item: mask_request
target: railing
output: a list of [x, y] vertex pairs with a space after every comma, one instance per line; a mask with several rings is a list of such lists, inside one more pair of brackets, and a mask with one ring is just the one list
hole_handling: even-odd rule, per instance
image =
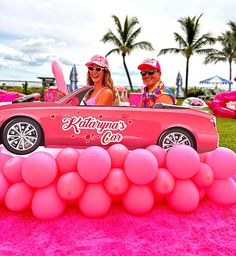
[[26, 81], [28, 83], [28, 87], [34, 87], [38, 88], [42, 87], [42, 82], [38, 81], [34, 81], [20, 80], [0, 80], [0, 86], [4, 85], [11, 86], [17, 86], [22, 87], [22, 83], [23, 85]]

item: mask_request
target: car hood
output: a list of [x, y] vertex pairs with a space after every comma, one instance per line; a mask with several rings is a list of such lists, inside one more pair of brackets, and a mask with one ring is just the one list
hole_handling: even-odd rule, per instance
[[3, 110], [17, 109], [22, 108], [35, 108], [50, 107], [57, 106], [60, 104], [53, 102], [29, 102], [27, 103], [17, 103], [4, 105], [0, 106], [0, 111]]

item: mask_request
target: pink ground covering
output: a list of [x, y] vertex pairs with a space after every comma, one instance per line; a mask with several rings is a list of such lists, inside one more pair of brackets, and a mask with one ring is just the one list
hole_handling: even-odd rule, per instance
[[85, 217], [77, 210], [76, 206], [72, 206], [68, 208], [63, 216], [57, 219], [48, 221], [44, 221], [34, 218], [31, 212], [15, 213], [8, 210], [4, 207], [0, 207], [0, 255], [54, 255], [84, 255], [88, 256], [97, 255], [133, 255], [148, 256], [159, 255], [163, 256], [168, 255], [175, 255], [188, 256], [192, 255], [211, 256], [231, 256], [236, 255], [236, 205], [223, 207], [204, 199], [195, 211], [189, 214], [183, 214], [177, 213], [165, 204], [158, 204], [151, 212], [151, 213], [141, 217], [132, 216], [125, 212], [123, 207], [118, 206], [114, 206], [110, 212], [104, 218], [98, 219], [89, 219]]

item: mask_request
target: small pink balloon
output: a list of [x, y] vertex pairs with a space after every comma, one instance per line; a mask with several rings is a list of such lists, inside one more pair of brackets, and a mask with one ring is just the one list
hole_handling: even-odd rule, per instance
[[51, 219], [56, 218], [60, 216], [64, 213], [66, 206], [66, 202], [60, 198], [58, 194], [57, 195], [56, 186], [53, 184], [49, 186], [44, 188], [39, 189], [38, 188], [34, 194], [31, 207], [32, 207], [32, 212], [35, 217], [42, 219]]
[[151, 211], [153, 207], [154, 203], [154, 196], [150, 188], [146, 185], [141, 186], [135, 185], [131, 185], [129, 189], [123, 198], [123, 204], [126, 210], [130, 213], [136, 215], [143, 215]]
[[31, 202], [33, 195], [33, 191], [28, 185], [23, 182], [19, 182], [21, 183], [16, 183], [10, 186], [5, 196], [5, 203], [7, 208], [13, 211], [21, 211], [26, 209], [30, 207]]
[[158, 166], [157, 160], [151, 152], [145, 149], [136, 149], [128, 154], [125, 161], [125, 165], [124, 167], [125, 173], [130, 181], [138, 185], [142, 185], [147, 184], [154, 180], [157, 174]]
[[22, 182], [23, 181], [22, 174], [22, 169], [23, 163], [25, 159], [25, 158], [18, 156], [17, 156], [10, 159], [6, 162], [4, 167], [3, 169], [3, 173], [5, 177], [6, 177], [9, 182], [14, 183]]
[[6, 178], [5, 177], [2, 173], [1, 171], [0, 174], [0, 203], [2, 202], [8, 189], [10, 185]]
[[35, 188], [41, 188], [47, 186], [52, 183], [55, 179], [57, 175], [57, 167], [55, 158], [48, 153], [44, 152], [35, 152], [26, 158], [23, 164], [22, 169], [22, 176], [25, 182], [29, 185]]
[[197, 188], [192, 181], [188, 180], [176, 180], [175, 187], [171, 194], [167, 195], [167, 200], [169, 205], [174, 209], [179, 212], [190, 212], [196, 209], [199, 203], [199, 192]]
[[236, 183], [232, 178], [228, 178], [226, 179], [215, 179], [213, 182], [212, 186], [209, 187], [206, 192], [209, 199], [217, 203], [225, 205], [230, 205], [236, 203]]
[[161, 168], [165, 166], [166, 159], [166, 155], [165, 150], [161, 147], [157, 145], [151, 145], [147, 147], [146, 146], [146, 150], [150, 151], [155, 157], [158, 163], [159, 168]]
[[206, 159], [208, 153], [199, 153], [200, 161], [204, 163], [205, 163]]
[[209, 153], [208, 154], [206, 160], [206, 164], [210, 166], [214, 173], [214, 177], [218, 179], [224, 179], [229, 177], [233, 175], [236, 171], [236, 154], [230, 149], [224, 147], [220, 147], [215, 150]]
[[56, 159], [58, 170], [60, 173], [71, 172], [77, 171], [77, 165], [78, 159], [80, 154], [79, 151], [73, 148], [66, 148], [64, 149], [63, 149], [57, 154]]
[[206, 194], [206, 190], [203, 188], [198, 188], [199, 192], [199, 197], [201, 201], [205, 196]]
[[123, 170], [119, 168], [112, 168], [110, 172], [104, 183], [105, 188], [110, 195], [115, 196], [123, 195], [128, 189], [129, 183], [127, 178]]
[[85, 216], [93, 218], [97, 218], [102, 217], [106, 214], [107, 214], [111, 206], [112, 201], [110, 196], [109, 195], [105, 190], [101, 184], [89, 184], [86, 188], [79, 202], [79, 207], [81, 211]]
[[210, 186], [213, 182], [214, 178], [214, 175], [212, 170], [208, 165], [204, 163], [200, 163], [200, 168], [197, 173], [193, 176], [191, 180], [192, 180], [197, 187], [205, 188]]
[[155, 192], [154, 195], [155, 200], [157, 203], [161, 203], [165, 201], [166, 197], [165, 195]]
[[185, 145], [176, 145], [170, 149], [167, 154], [166, 159], [166, 164], [167, 168], [172, 174], [175, 178], [180, 179], [187, 179], [195, 175], [199, 169], [200, 167], [200, 159], [198, 154], [192, 147]]
[[111, 159], [111, 167], [114, 168], [119, 168], [123, 169], [124, 167], [124, 163], [127, 156], [129, 152], [128, 148], [125, 146], [121, 144], [115, 144], [111, 146], [107, 150], [109, 154]]
[[81, 154], [78, 161], [77, 166], [78, 171], [81, 177], [86, 181], [90, 183], [97, 183], [103, 180], [107, 176], [110, 171], [111, 167], [111, 159], [107, 151], [101, 147], [96, 146], [93, 146], [86, 148]]
[[7, 154], [4, 154], [0, 153], [0, 172], [2, 172], [6, 162], [10, 159], [12, 158], [12, 156]]
[[57, 183], [57, 191], [60, 197], [65, 200], [74, 200], [79, 198], [82, 194], [85, 188], [85, 183], [82, 179], [77, 172], [70, 172], [63, 174], [59, 179]]
[[167, 170], [163, 168], [160, 168], [157, 173], [157, 175], [153, 182], [152, 181], [151, 187], [154, 192], [155, 193], [159, 194], [166, 195], [172, 192], [174, 188], [175, 184], [175, 180], [172, 174]]

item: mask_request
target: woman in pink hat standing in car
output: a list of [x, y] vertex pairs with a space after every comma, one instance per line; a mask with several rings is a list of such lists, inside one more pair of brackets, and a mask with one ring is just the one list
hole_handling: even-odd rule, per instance
[[116, 97], [115, 96], [115, 90], [113, 85], [113, 81], [111, 77], [111, 73], [110, 73], [107, 59], [105, 57], [98, 55], [94, 55], [89, 62], [85, 64], [88, 68], [87, 79], [87, 85], [94, 86], [94, 88], [87, 96], [86, 101], [87, 105], [114, 105]]
[[176, 104], [176, 100], [174, 95], [171, 90], [166, 87], [161, 80], [161, 68], [159, 63], [157, 59], [151, 58], [150, 58], [145, 60], [144, 59], [143, 63], [138, 66], [138, 68], [142, 77], [143, 82], [145, 86], [144, 91], [141, 98], [140, 106], [152, 108], [155, 104], [156, 103]]

